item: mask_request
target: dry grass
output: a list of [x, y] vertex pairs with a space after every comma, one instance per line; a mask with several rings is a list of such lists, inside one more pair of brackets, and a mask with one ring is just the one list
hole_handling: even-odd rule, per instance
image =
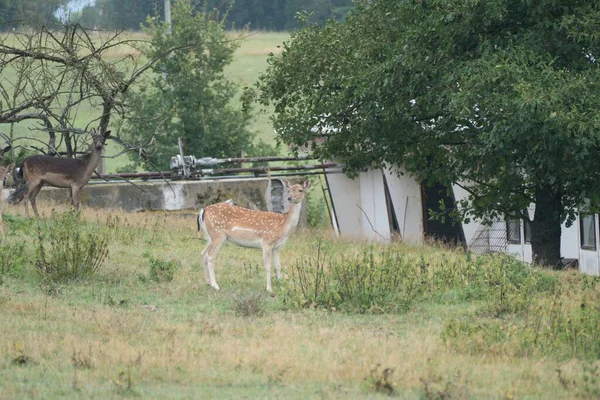
[[[458, 353], [445, 346], [439, 336], [446, 318], [468, 314], [470, 305], [419, 304], [404, 315], [352, 315], [313, 310], [287, 311], [276, 297], [264, 297], [264, 313], [249, 317], [236, 314], [233, 304], [236, 296], [264, 294], [264, 277], [260, 252], [225, 245], [217, 260], [217, 277], [222, 289], [218, 293], [205, 285], [198, 254], [204, 244], [195, 228], [195, 213], [128, 213], [83, 209], [83, 217], [90, 222], [119, 217], [119, 229], [124, 238], [127, 230], [135, 232], [135, 237], [125, 240], [115, 238], [105, 271], [92, 280], [63, 286], [60, 291], [50, 294], [42, 292], [31, 279], [8, 279], [0, 288], [0, 326], [4, 327], [0, 341], [0, 399], [25, 398], [112, 398], [136, 395], [143, 398], [256, 397], [313, 398], [386, 397], [385, 393], [376, 393], [366, 380], [377, 365], [395, 369], [391, 377], [398, 398], [567, 398], [575, 393], [558, 379], [557, 367], [565, 377], [581, 377], [581, 363], [575, 360], [560, 362], [532, 357], [526, 358], [503, 354], [473, 355]], [[362, 243], [333, 240], [327, 232], [302, 231], [294, 235], [282, 253], [283, 269], [297, 258], [314, 250], [316, 235], [321, 235], [330, 251], [345, 253], [360, 250]], [[143, 252], [182, 262], [173, 281], [159, 284], [138, 279], [148, 271]], [[440, 248], [426, 248], [429, 254], [452, 258], [455, 253]], [[7, 225], [8, 241], [29, 240]], [[23, 208], [6, 207], [10, 215], [20, 214]], [[407, 252], [423, 253], [423, 248], [406, 247]], [[44, 215], [51, 215], [51, 207], [41, 207]]]

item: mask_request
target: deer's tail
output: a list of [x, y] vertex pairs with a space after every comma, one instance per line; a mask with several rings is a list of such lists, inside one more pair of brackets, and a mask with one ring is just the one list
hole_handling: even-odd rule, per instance
[[203, 227], [204, 223], [204, 208], [201, 208], [198, 215], [197, 222], [198, 231], [201, 231]]
[[14, 167], [12, 171], [13, 179], [14, 182], [18, 184], [19, 183], [23, 180], [23, 162], [17, 166]]

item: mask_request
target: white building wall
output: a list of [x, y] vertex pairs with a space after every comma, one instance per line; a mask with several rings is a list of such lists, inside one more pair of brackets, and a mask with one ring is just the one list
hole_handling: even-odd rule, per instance
[[388, 214], [382, 171], [370, 169], [359, 174], [360, 190], [360, 203], [356, 206], [361, 214], [362, 222], [362, 230], [364, 237], [370, 240], [387, 241], [391, 240], [390, 223], [390, 218]]
[[[478, 221], [471, 221], [468, 223], [463, 223], [462, 225], [466, 243], [470, 245], [475, 238], [476, 233], [482, 224]], [[458, 185], [453, 185], [452, 187], [455, 200], [457, 203], [462, 200], [468, 198], [469, 194], [468, 192]]]
[[362, 230], [362, 218], [360, 210], [356, 205], [360, 203], [360, 179], [350, 179], [343, 174], [327, 174], [327, 182], [332, 200], [336, 218], [339, 228], [340, 234], [343, 236], [358, 238], [364, 238]]
[[[587, 274], [594, 275], [600, 275], [600, 258], [598, 248], [599, 250], [599, 239], [598, 231], [599, 223], [598, 214], [594, 214], [595, 222], [595, 245], [596, 249], [594, 250], [581, 249], [581, 246], [579, 246], [580, 241], [578, 239], [579, 255], [579, 270]], [[577, 228], [579, 228], [579, 220], [577, 220]], [[579, 236], [579, 229], [577, 229], [577, 233]]]
[[401, 169], [404, 174], [400, 176], [386, 168], [384, 172], [398, 224], [402, 240], [409, 243], [418, 244], [422, 243], [424, 235], [423, 218], [423, 212], [421, 192], [421, 188], [413, 176], [409, 175]]
[[[386, 204], [382, 170], [370, 170], [360, 173], [358, 179], [352, 180], [341, 174], [328, 175], [328, 182], [340, 229], [341, 235], [374, 240], [386, 240], [390, 239], [390, 218]], [[421, 192], [421, 188], [413, 176], [406, 174], [400, 176], [389, 170], [383, 170], [385, 176], [401, 234], [404, 240], [414, 243], [421, 243], [424, 236], [423, 214]], [[565, 258], [578, 259], [580, 272], [600, 276], [600, 234], [598, 230], [600, 222], [596, 214], [596, 250], [585, 250], [580, 248], [579, 217], [569, 228], [563, 223], [561, 239], [561, 256]], [[525, 243], [524, 224], [521, 221], [521, 244], [506, 244], [505, 250], [525, 262], [532, 262], [532, 248], [530, 243]], [[496, 221], [489, 229], [487, 238], [491, 244], [506, 241], [505, 221]], [[462, 225], [467, 244], [471, 243], [481, 233], [482, 225], [479, 221], [473, 221]], [[468, 192], [458, 185], [453, 185], [455, 200], [459, 201], [468, 197]], [[527, 209], [531, 219], [535, 213], [535, 204]]]
[[579, 219], [577, 218], [569, 228], [564, 224], [562, 225], [561, 240], [561, 256], [565, 258], [578, 259], [579, 257], [580, 246], [579, 231]]

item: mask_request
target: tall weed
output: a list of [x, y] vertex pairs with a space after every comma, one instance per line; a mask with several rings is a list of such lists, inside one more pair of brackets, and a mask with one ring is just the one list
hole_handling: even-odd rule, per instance
[[8, 244], [10, 243], [3, 242], [0, 246], [0, 283], [2, 283], [2, 277], [6, 275], [16, 277], [22, 276], [24, 270], [30, 259], [26, 248], [25, 243], [21, 242]]
[[[500, 353], [515, 356], [535, 355], [562, 358], [576, 358], [596, 360], [600, 358], [600, 294], [597, 283], [600, 279], [579, 274], [568, 284], [560, 284], [555, 280], [541, 278], [537, 280], [537, 291], [534, 286], [524, 287], [521, 295], [517, 296], [516, 291], [504, 299], [504, 311], [508, 307], [512, 312], [509, 318], [489, 318], [475, 322], [471, 320], [458, 320], [454, 319], [447, 321], [442, 331], [442, 339], [450, 346], [457, 350], [472, 353]], [[551, 274], [537, 271], [537, 275], [543, 277]], [[549, 282], [551, 289], [544, 290]]]
[[89, 229], [79, 213], [68, 212], [62, 213], [54, 212], [48, 221], [40, 223], [38, 230], [36, 253], [36, 267], [44, 280], [50, 282], [61, 282], [89, 277], [97, 272], [102, 266], [107, 258], [109, 241], [106, 230], [98, 228]]
[[481, 313], [497, 316], [524, 311], [528, 304], [528, 298], [536, 292], [552, 290], [556, 280], [545, 276], [510, 256], [500, 255], [475, 257], [447, 251], [429, 254], [410, 251], [400, 246], [389, 246], [383, 247], [371, 246], [354, 255], [328, 255], [319, 241], [315, 256], [298, 259], [291, 269], [290, 278], [282, 287], [285, 301], [290, 304], [303, 307], [314, 307], [364, 313], [406, 312], [414, 301], [453, 302], [478, 301], [481, 305]]

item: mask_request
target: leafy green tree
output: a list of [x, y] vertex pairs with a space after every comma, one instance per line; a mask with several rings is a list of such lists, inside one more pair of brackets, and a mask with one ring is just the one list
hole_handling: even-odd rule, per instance
[[226, 157], [236, 156], [240, 151], [252, 152], [253, 134], [248, 130], [249, 114], [232, 107], [232, 100], [237, 92], [237, 87], [224, 77], [224, 67], [232, 61], [232, 56], [239, 43], [239, 39], [233, 39], [225, 34], [222, 21], [217, 20], [211, 12], [195, 12], [189, 0], [178, 0], [174, 5], [172, 12], [173, 27], [170, 33], [164, 23], [148, 20], [152, 44], [144, 50], [149, 57], [156, 57], [171, 48], [177, 48], [169, 57], [157, 62], [154, 67], [155, 75], [151, 81], [145, 83], [138, 92], [132, 95], [132, 112], [124, 127], [125, 135], [130, 141], [141, 145], [153, 143], [154, 147], [148, 148], [150, 160], [161, 166], [168, 165], [170, 157], [178, 153], [177, 138], [182, 138], [187, 153], [199, 156]]
[[283, 52], [270, 58], [270, 67], [257, 84], [260, 101], [275, 105], [274, 127], [284, 142], [301, 145], [316, 138], [315, 125], [323, 127], [328, 139], [315, 150], [318, 156], [342, 158], [350, 173], [369, 166], [403, 166], [426, 182], [463, 183], [472, 194], [462, 209], [462, 218], [525, 217], [521, 210], [533, 202], [537, 206], [532, 224], [532, 245], [535, 261], [552, 265], [560, 258], [561, 221], [572, 222], [575, 210], [588, 198], [597, 207], [600, 193], [600, 66], [600, 3], [584, 0], [476, 0], [376, 0], [358, 4], [343, 23], [330, 22], [322, 26], [307, 23], [283, 46]]
[[[295, 17], [296, 12], [305, 11], [313, 14], [312, 20], [319, 23], [323, 23], [330, 18], [341, 20], [352, 7], [352, 0], [204, 0], [193, 3], [196, 10], [215, 9], [222, 15], [228, 28], [234, 27], [238, 28], [245, 27], [254, 30], [274, 30], [279, 31], [298, 27]], [[96, 0], [96, 2], [83, 9], [79, 16], [78, 22], [85, 26], [92, 26], [97, 25], [104, 28], [110, 28], [138, 30], [148, 16], [163, 15], [163, 0]], [[0, 0], [0, 10], [2, 1], [17, 1], [15, 0]]]
[[52, 25], [58, 23], [55, 13], [66, 6], [69, 0], [0, 0], [0, 29], [17, 28], [23, 26], [33, 27], [38, 28], [44, 25]]

